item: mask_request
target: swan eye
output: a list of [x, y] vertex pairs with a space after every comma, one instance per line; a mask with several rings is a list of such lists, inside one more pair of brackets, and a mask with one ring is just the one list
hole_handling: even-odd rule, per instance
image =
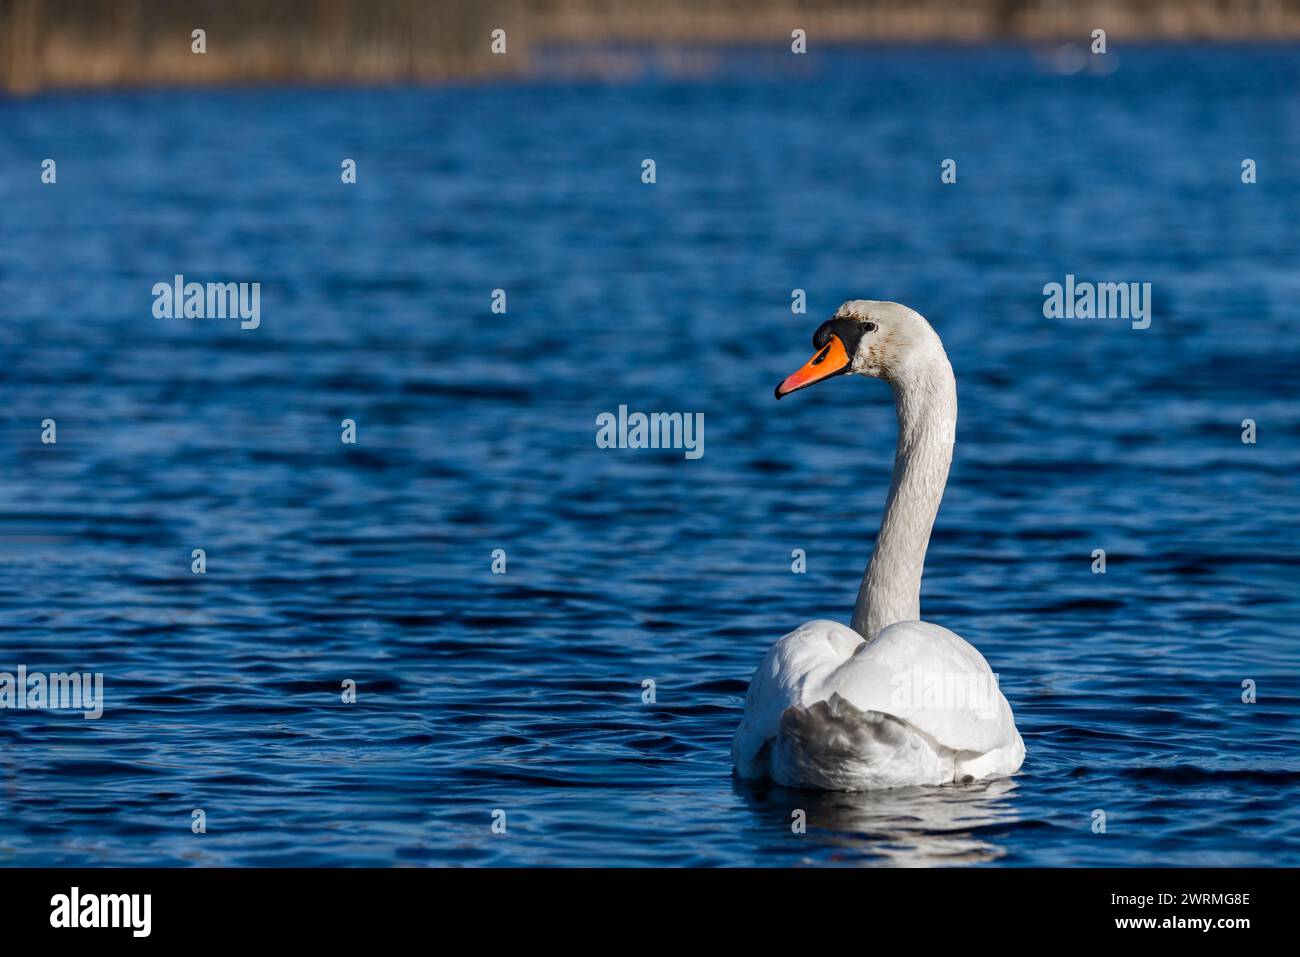
[[876, 323], [869, 321], [865, 322], [863, 327], [866, 332], [870, 332], [875, 331], [877, 327]]

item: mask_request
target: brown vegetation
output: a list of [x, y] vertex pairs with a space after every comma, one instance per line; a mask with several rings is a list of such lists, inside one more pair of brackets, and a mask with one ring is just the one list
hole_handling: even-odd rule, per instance
[[[1110, 41], [1145, 39], [1255, 39], [1300, 37], [1300, 0], [839, 0], [365, 0], [0, 0], [0, 86], [16, 93], [58, 87], [287, 82], [397, 82], [529, 71], [535, 50], [543, 44], [594, 45], [620, 41], [675, 45], [738, 42], [788, 43], [792, 28], [806, 29], [810, 42], [1037, 40], [1069, 38], [1086, 43], [1093, 28], [1105, 28]], [[507, 30], [508, 54], [495, 56], [489, 48], [492, 29]], [[191, 52], [191, 31], [206, 30], [207, 53]]]

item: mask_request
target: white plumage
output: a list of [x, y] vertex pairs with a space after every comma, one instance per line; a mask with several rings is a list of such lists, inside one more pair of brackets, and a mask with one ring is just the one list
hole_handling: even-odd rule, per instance
[[750, 682], [743, 718], [732, 745], [736, 773], [743, 778], [770, 778], [783, 786], [854, 790], [951, 783], [1009, 775], [1020, 768], [1026, 751], [1009, 706], [988, 663], [976, 648], [948, 629], [918, 620], [920, 583], [926, 549], [948, 474], [956, 423], [955, 379], [937, 334], [920, 315], [896, 303], [857, 301], [844, 304], [813, 338], [820, 353], [778, 388], [778, 397], [844, 371], [886, 379], [893, 389], [900, 428], [894, 472], [884, 517], [854, 611], [854, 629], [832, 621], [812, 621], [787, 634], [768, 651]]
[[981, 653], [953, 632], [926, 622], [902, 622], [886, 627], [870, 643], [841, 623], [823, 620], [808, 622], [778, 641], [767, 653], [750, 683], [743, 720], [733, 743], [733, 758], [738, 775], [747, 779], [769, 776], [779, 784], [837, 790], [862, 790], [924, 784], [939, 784], [1011, 774], [1021, 766], [1025, 751], [1009, 707]]

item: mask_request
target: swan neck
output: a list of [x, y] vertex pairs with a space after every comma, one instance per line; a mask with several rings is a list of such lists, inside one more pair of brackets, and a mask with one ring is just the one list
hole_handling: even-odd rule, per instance
[[954, 442], [957, 410], [955, 378], [940, 345], [936, 356], [891, 380], [899, 429], [891, 485], [871, 559], [864, 575], [851, 622], [853, 629], [869, 640], [891, 623], [920, 620], [920, 585], [930, 536], [946, 484]]

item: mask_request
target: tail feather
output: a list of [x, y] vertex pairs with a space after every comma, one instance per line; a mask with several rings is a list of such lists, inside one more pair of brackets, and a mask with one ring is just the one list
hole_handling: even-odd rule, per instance
[[779, 731], [770, 752], [771, 775], [776, 782], [791, 787], [813, 787], [832, 790], [855, 790], [921, 784], [939, 784], [953, 781], [956, 763], [954, 753], [939, 746], [905, 720], [884, 712], [859, 709], [836, 693], [827, 700], [804, 707], [789, 707], [782, 715]]

